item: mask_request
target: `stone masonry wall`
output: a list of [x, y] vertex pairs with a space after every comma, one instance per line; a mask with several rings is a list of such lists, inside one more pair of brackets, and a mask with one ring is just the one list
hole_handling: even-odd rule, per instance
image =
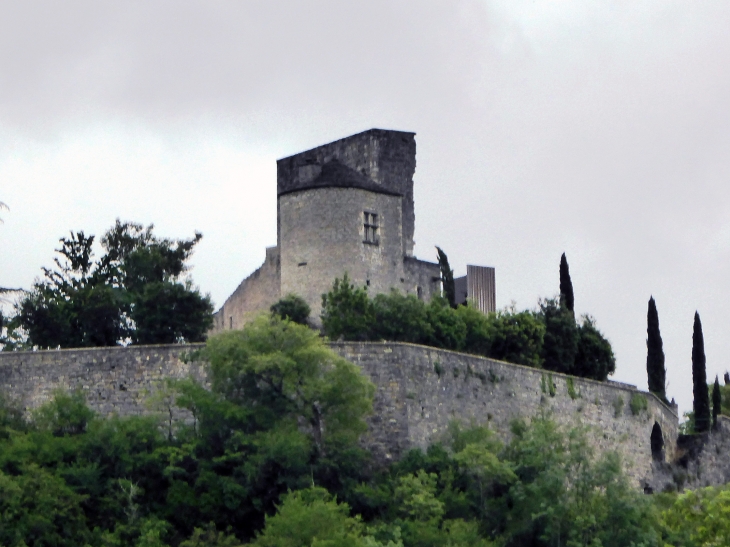
[[441, 293], [440, 269], [438, 264], [417, 259], [413, 257], [404, 257], [404, 266], [406, 285], [403, 292], [418, 295], [425, 300], [430, 300], [432, 296], [439, 296]]
[[[413, 177], [416, 165], [416, 146], [414, 133], [379, 129], [372, 129], [347, 137], [277, 161], [277, 178], [278, 194], [302, 188], [310, 165], [321, 165], [335, 158], [345, 165], [363, 174], [384, 187], [403, 195], [402, 208], [403, 230], [403, 254], [410, 257], [413, 253], [414, 243], [415, 216], [413, 188]], [[302, 179], [300, 173], [306, 174]]]
[[201, 344], [179, 345], [140, 346], [59, 350], [31, 352], [0, 352], [0, 390], [27, 409], [36, 408], [49, 400], [56, 388], [72, 391], [80, 388], [86, 396], [87, 402], [92, 409], [104, 416], [115, 414], [123, 416], [144, 414], [150, 411], [146, 402], [166, 378], [184, 378], [190, 376], [201, 382], [205, 382], [204, 370], [200, 363], [184, 363], [180, 356], [201, 347]]
[[[401, 197], [352, 188], [321, 188], [291, 193], [278, 197], [281, 215], [280, 238], [281, 264], [281, 295], [293, 293], [303, 297], [311, 307], [311, 317], [317, 324], [321, 311], [321, 296], [332, 288], [333, 281], [347, 272], [355, 286], [367, 286], [370, 294], [386, 293], [393, 287], [407, 291], [403, 266], [401, 220]], [[365, 243], [364, 211], [376, 213], [378, 220], [378, 245]]]
[[226, 330], [239, 329], [243, 328], [244, 324], [259, 312], [268, 310], [280, 297], [281, 272], [279, 251], [278, 247], [268, 247], [266, 251], [266, 256], [264, 264], [241, 282], [237, 288], [214, 315], [214, 324], [210, 334], [218, 333]]
[[653, 462], [654, 470], [653, 479], [646, 484], [654, 492], [668, 491], [699, 488], [730, 483], [730, 417], [719, 415], [717, 427], [705, 433], [693, 435], [680, 435], [677, 440], [675, 458], [670, 462]]
[[[574, 378], [570, 389], [569, 377], [474, 356], [404, 343], [341, 343], [330, 343], [335, 351], [360, 367], [377, 387], [373, 413], [365, 442], [381, 462], [399, 458], [409, 448], [426, 446], [442, 437], [450, 421], [455, 419], [465, 423], [487, 423], [506, 440], [509, 436], [509, 423], [516, 418], [529, 419], [543, 411], [550, 412], [556, 421], [569, 426], [582, 424], [590, 427], [590, 440], [597, 451], [619, 450], [628, 466], [628, 470], [639, 486], [652, 482], [651, 429], [656, 421], [662, 427], [668, 460], [673, 460], [677, 426], [677, 414], [652, 395], [621, 384]], [[55, 388], [83, 390], [91, 408], [103, 415], [132, 415], [150, 413], [148, 401], [166, 378], [182, 378], [190, 375], [205, 383], [204, 368], [198, 363], [183, 363], [180, 357], [202, 346], [198, 345], [175, 345], [0, 353], [0, 389], [29, 410], [49, 400]], [[717, 434], [717, 445], [707, 444], [699, 464], [702, 476], [730, 477], [730, 468], [711, 473], [710, 469], [720, 469], [713, 454], [721, 449], [726, 455], [730, 437]], [[647, 405], [635, 415], [630, 407], [632, 397], [643, 397]]]
[[[401, 343], [331, 343], [338, 353], [361, 367], [378, 387], [370, 436], [368, 443], [384, 460], [396, 459], [407, 449], [414, 446], [425, 447], [442, 436], [451, 419], [465, 423], [488, 424], [508, 440], [511, 421], [516, 418], [528, 419], [544, 411], [549, 412], [557, 422], [567, 426], [585, 425], [590, 427], [589, 439], [597, 451], [616, 450], [621, 454], [631, 477], [640, 485], [649, 480], [652, 474], [651, 431], [655, 422], [659, 423], [663, 433], [667, 460], [673, 458], [678, 425], [678, 415], [653, 395], [623, 384], [580, 379], [465, 354]], [[647, 408], [634, 414], [630, 405], [632, 398], [644, 398]]]

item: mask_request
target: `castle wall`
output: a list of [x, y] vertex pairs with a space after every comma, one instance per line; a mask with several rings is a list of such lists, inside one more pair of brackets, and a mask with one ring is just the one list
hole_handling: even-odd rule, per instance
[[280, 258], [278, 247], [268, 247], [266, 251], [266, 257], [263, 265], [242, 281], [237, 288], [214, 315], [214, 323], [210, 335], [226, 330], [241, 329], [247, 321], [262, 311], [267, 311], [281, 296], [280, 287], [281, 281]]
[[654, 462], [654, 474], [652, 480], [647, 482], [647, 486], [654, 492], [670, 491], [686, 489], [693, 489], [730, 483], [730, 417], [719, 415], [717, 426], [706, 433], [691, 435], [679, 435], [674, 462]]
[[[281, 295], [293, 293], [303, 297], [312, 308], [311, 318], [317, 324], [321, 311], [321, 296], [332, 288], [333, 281], [347, 272], [355, 286], [367, 286], [370, 295], [387, 292], [393, 287], [400, 288], [405, 286], [401, 240], [401, 198], [354, 188], [320, 188], [285, 194], [279, 197], [281, 269]], [[364, 210], [378, 214], [378, 245], [365, 243]]]
[[440, 269], [438, 264], [417, 259], [413, 257], [404, 257], [405, 287], [403, 291], [408, 294], [414, 294], [427, 301], [432, 297], [441, 295], [441, 290]]
[[[557, 374], [548, 375], [539, 370], [459, 353], [403, 343], [359, 343], [342, 342], [329, 344], [335, 351], [360, 367], [377, 387], [374, 408], [365, 442], [381, 462], [397, 459], [411, 447], [425, 447], [443, 436], [449, 423], [455, 419], [465, 423], [487, 423], [505, 439], [509, 438], [509, 423], [516, 418], [529, 418], [546, 411], [558, 422], [569, 426], [581, 424], [590, 427], [589, 440], [597, 451], [618, 450], [628, 465], [628, 472], [641, 486], [652, 473], [651, 430], [656, 421], [662, 428], [668, 460], [673, 460], [678, 421], [676, 414], [654, 396], [622, 384], [573, 378], [572, 397], [568, 376]], [[190, 375], [205, 382], [204, 370], [199, 363], [183, 363], [180, 358], [201, 345], [173, 345], [0, 353], [0, 389], [30, 410], [50, 399], [54, 388], [83, 389], [91, 408], [102, 414], [137, 415], [151, 412], [149, 400], [166, 378], [181, 378]], [[636, 397], [644, 397], [647, 409], [633, 413], [629, 402]], [[716, 445], [708, 445], [705, 462], [715, 461]], [[717, 446], [725, 450], [730, 435], [722, 438]], [[726, 477], [726, 465], [712, 476]], [[548, 387], [551, 379], [555, 389]]]
[[183, 378], [191, 376], [204, 383], [205, 373], [200, 363], [183, 363], [180, 357], [203, 346], [202, 344], [72, 349], [30, 352], [0, 352], [0, 390], [27, 409], [35, 408], [51, 399], [54, 389], [82, 390], [90, 407], [105, 417], [115, 413], [121, 416], [140, 415], [151, 412], [146, 402], [155, 393], [166, 378]]
[[414, 133], [379, 129], [371, 129], [277, 161], [277, 178], [278, 194], [305, 187], [311, 177], [312, 166], [321, 165], [335, 158], [352, 169], [360, 172], [385, 188], [403, 195], [402, 209], [403, 229], [403, 255], [412, 256], [414, 244], [415, 215], [413, 191], [413, 177], [416, 165], [416, 146]]
[[[378, 387], [370, 436], [367, 443], [384, 460], [396, 459], [411, 446], [424, 447], [442, 437], [450, 421], [457, 420], [463, 423], [489, 424], [506, 441], [510, 435], [510, 422], [516, 418], [528, 419], [543, 412], [550, 413], [557, 422], [567, 426], [584, 425], [589, 427], [589, 441], [597, 452], [616, 450], [621, 454], [630, 475], [638, 486], [650, 479], [652, 472], [651, 432], [655, 422], [659, 423], [664, 437], [666, 459], [674, 458], [674, 441], [677, 437], [678, 419], [676, 414], [653, 395], [623, 384], [576, 378], [460, 353], [401, 343], [359, 343], [341, 342], [330, 344], [339, 354], [361, 367]], [[638, 397], [644, 398], [647, 410], [631, 411], [631, 400]], [[555, 386], [551, 395], [550, 378]], [[573, 385], [571, 397], [569, 386], [571, 380]]]

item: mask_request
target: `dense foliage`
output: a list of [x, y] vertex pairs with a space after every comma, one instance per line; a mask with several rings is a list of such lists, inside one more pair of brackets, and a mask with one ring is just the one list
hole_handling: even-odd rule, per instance
[[55, 269], [43, 268], [44, 278], [37, 281], [16, 306], [16, 314], [8, 323], [9, 336], [3, 341], [6, 349], [14, 349], [19, 346], [46, 348], [69, 347], [110, 346], [122, 343], [143, 344], [203, 341], [212, 321], [212, 305], [208, 296], [203, 296], [183, 275], [186, 271], [186, 262], [202, 236], [198, 233], [190, 240], [174, 240], [157, 238], [150, 227], [118, 221], [101, 239], [103, 254], [98, 260], [94, 259], [93, 248], [95, 237], [86, 235], [81, 231], [61, 239]]
[[647, 371], [649, 392], [654, 393], [662, 399], [666, 401], [666, 380], [665, 357], [663, 349], [663, 343], [660, 332], [658, 314], [655, 301], [652, 296], [649, 301], [647, 315]]
[[355, 287], [346, 274], [342, 279], [335, 279], [332, 290], [323, 296], [322, 321], [324, 333], [332, 339], [403, 341], [476, 354], [510, 362], [602, 380], [615, 371], [615, 361], [610, 344], [595, 326], [594, 320], [586, 315], [578, 325], [572, 314], [554, 298], [541, 301], [539, 311], [517, 311], [513, 306], [488, 316], [469, 306], [451, 307], [445, 299], [433, 298], [427, 304], [413, 295], [404, 295], [396, 291], [369, 298], [366, 287]]
[[282, 319], [287, 319], [302, 325], [306, 325], [308, 321], [311, 312], [311, 308], [304, 299], [299, 296], [293, 294], [289, 294], [279, 300], [271, 306], [270, 311]]
[[[201, 356], [210, 362], [211, 391], [189, 380], [170, 383], [150, 402], [161, 414], [146, 417], [102, 418], [87, 409], [82, 394], [57, 392], [53, 400], [27, 418], [8, 401], [0, 401], [0, 544], [12, 547], [37, 546], [232, 547], [245, 543], [263, 547], [393, 547], [644, 546], [671, 547], [727, 544], [730, 529], [724, 516], [730, 507], [729, 488], [648, 497], [631, 487], [616, 453], [594, 456], [586, 429], [561, 429], [546, 414], [513, 423], [511, 441], [504, 446], [487, 427], [452, 425], [441, 441], [423, 451], [414, 449], [388, 467], [376, 468], [357, 442], [372, 404], [373, 386], [358, 369], [329, 350], [313, 330], [271, 314], [238, 331], [230, 331], [209, 340]], [[173, 403], [189, 411], [187, 420], [170, 418]]]

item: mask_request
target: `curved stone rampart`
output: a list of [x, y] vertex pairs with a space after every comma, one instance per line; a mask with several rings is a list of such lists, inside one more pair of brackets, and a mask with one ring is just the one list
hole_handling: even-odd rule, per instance
[[[616, 450], [622, 455], [631, 476], [640, 484], [647, 480], [652, 470], [651, 432], [656, 422], [661, 427], [667, 460], [673, 460], [678, 424], [677, 413], [653, 395], [624, 384], [583, 379], [460, 353], [406, 343], [376, 342], [336, 342], [329, 345], [338, 353], [359, 366], [377, 387], [374, 411], [365, 443], [381, 462], [396, 459], [411, 447], [423, 447], [440, 439], [451, 421], [458, 420], [465, 424], [489, 424], [505, 441], [509, 438], [510, 422], [517, 418], [528, 419], [547, 411], [560, 424], [589, 426], [589, 440], [597, 451]], [[84, 390], [91, 408], [103, 415], [132, 415], [150, 413], [148, 400], [166, 378], [194, 377], [205, 383], [204, 367], [199, 363], [184, 362], [182, 357], [201, 345], [171, 345], [0, 353], [0, 389], [28, 409], [35, 408], [49, 399], [56, 388]]]
[[660, 425], [664, 441], [664, 458], [673, 459], [678, 427], [677, 413], [654, 395], [625, 384], [589, 380], [456, 352], [405, 343], [366, 343], [339, 342], [329, 344], [339, 354], [361, 367], [377, 386], [374, 421], [368, 444], [385, 459], [394, 459], [412, 446], [424, 447], [441, 437], [452, 419], [464, 423], [489, 424], [506, 441], [510, 435], [510, 424], [515, 418], [529, 419], [543, 412], [550, 413], [557, 422], [567, 426], [584, 425], [589, 427], [589, 441], [598, 453], [614, 449], [620, 453], [630, 476], [639, 484], [644, 485], [651, 479], [653, 458], [650, 435], [656, 422]]

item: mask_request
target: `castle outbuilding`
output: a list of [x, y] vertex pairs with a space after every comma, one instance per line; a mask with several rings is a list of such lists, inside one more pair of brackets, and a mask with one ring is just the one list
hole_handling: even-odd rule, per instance
[[[426, 300], [441, 293], [441, 279], [439, 265], [413, 257], [415, 220], [413, 180], [416, 164], [415, 133], [380, 129], [371, 129], [277, 161], [277, 246], [267, 248], [265, 263], [243, 281], [215, 315], [213, 332], [240, 328], [257, 313], [266, 310], [281, 297], [291, 293], [301, 296], [311, 306], [313, 322], [319, 322], [322, 295], [330, 290], [335, 279], [347, 273], [355, 286], [366, 286], [371, 294], [385, 293], [393, 289]], [[455, 280], [458, 302], [465, 302], [468, 297], [484, 312], [495, 311], [495, 269], [468, 265], [467, 276]]]

